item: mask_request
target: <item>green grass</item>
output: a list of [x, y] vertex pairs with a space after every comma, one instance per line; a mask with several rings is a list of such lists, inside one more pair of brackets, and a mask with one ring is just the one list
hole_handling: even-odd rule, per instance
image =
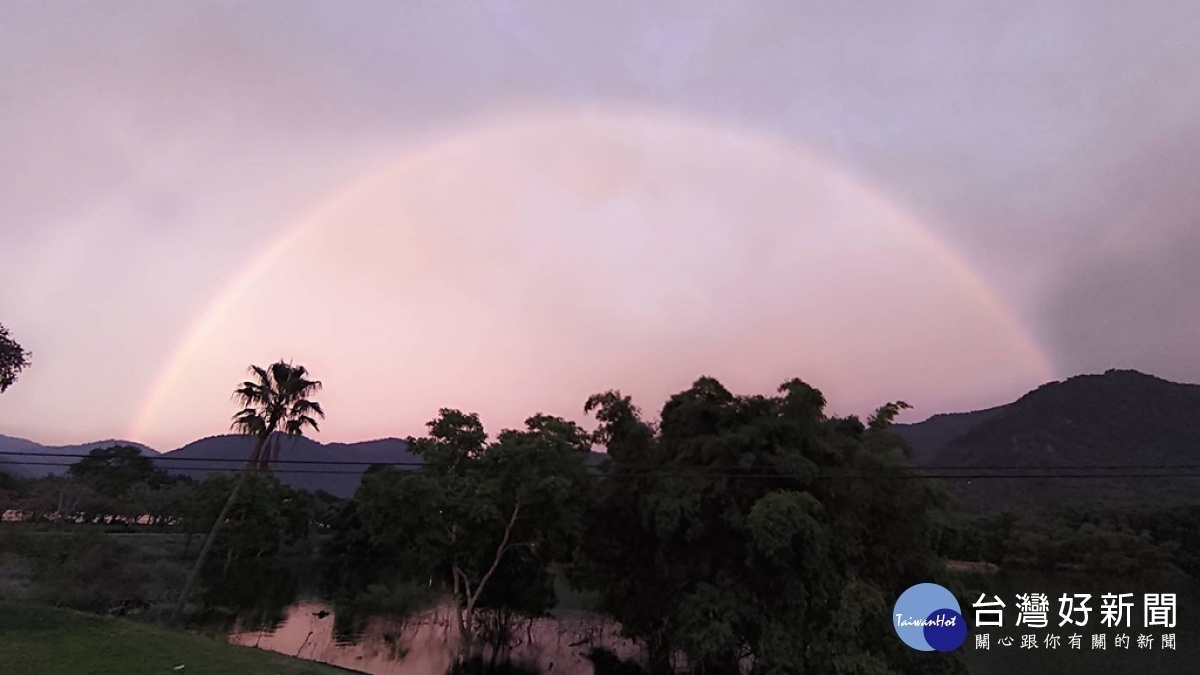
[[8, 675], [191, 675], [221, 674], [256, 675], [333, 675], [347, 671], [251, 648], [236, 646], [195, 634], [67, 610], [34, 605], [0, 602], [0, 671]]

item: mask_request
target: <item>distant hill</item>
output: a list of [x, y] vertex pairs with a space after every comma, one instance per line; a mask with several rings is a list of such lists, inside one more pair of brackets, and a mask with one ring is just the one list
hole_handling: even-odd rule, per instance
[[[16, 477], [29, 478], [65, 474], [74, 457], [85, 457], [92, 449], [121, 445], [137, 447], [153, 458], [159, 466], [171, 473], [200, 479], [220, 469], [237, 469], [247, 460], [252, 449], [252, 441], [246, 436], [224, 435], [198, 440], [174, 451], [161, 454], [146, 446], [123, 440], [108, 440], [68, 446], [45, 446], [30, 440], [0, 435], [0, 470]], [[276, 475], [284, 482], [294, 487], [312, 490], [322, 490], [341, 497], [351, 497], [356, 490], [363, 472], [373, 463], [418, 463], [420, 459], [408, 451], [406, 441], [391, 438], [355, 443], [324, 443], [302, 438], [283, 438]]]
[[1005, 406], [985, 410], [962, 413], [938, 414], [918, 424], [898, 424], [893, 428], [909, 445], [913, 451], [912, 461], [917, 464], [927, 464], [947, 445], [981, 424], [1001, 415], [1005, 410]]
[[[1044, 385], [1007, 405], [974, 413], [936, 416], [922, 423], [896, 426], [896, 432], [912, 446], [916, 464], [931, 467], [960, 467], [967, 471], [987, 467], [1034, 467], [1042, 469], [1066, 469], [1075, 474], [1139, 473], [1122, 467], [1189, 467], [1200, 467], [1200, 385], [1174, 383], [1132, 370], [1111, 370], [1101, 375], [1084, 375]], [[1200, 502], [1200, 479], [1177, 476], [1170, 478], [1119, 477], [1105, 478], [1050, 478], [1022, 479], [978, 478], [954, 481], [954, 493], [971, 509], [1036, 508], [1069, 505], [1078, 506], [1145, 507]], [[1119, 468], [1103, 471], [1091, 468], [1100, 466]]]
[[75, 461], [71, 456], [86, 456], [91, 450], [116, 445], [124, 445], [138, 448], [145, 454], [157, 456], [157, 452], [146, 446], [133, 442], [113, 439], [76, 445], [54, 446], [47, 446], [25, 439], [0, 435], [0, 470], [13, 476], [25, 478], [64, 474], [68, 466]]
[[[963, 472], [996, 474], [991, 467], [1018, 467], [1084, 474], [1104, 473], [1090, 467], [1118, 467], [1106, 473], [1144, 473], [1140, 467], [1176, 467], [1179, 473], [1200, 474], [1200, 385], [1174, 383], [1132, 370], [1112, 370], [1100, 375], [1084, 375], [1044, 385], [1008, 404], [976, 412], [936, 415], [921, 423], [896, 425], [895, 430], [913, 449], [913, 462], [922, 467], [956, 467]], [[1200, 502], [1200, 478], [1175, 475], [1170, 477], [1036, 478], [976, 478], [948, 481], [962, 505], [973, 510], [1026, 509], [1061, 506], [1153, 507]], [[53, 454], [85, 456], [91, 449], [120, 443], [140, 447], [170, 472], [200, 478], [218, 470], [240, 467], [251, 451], [251, 440], [242, 436], [225, 435], [201, 439], [163, 456], [137, 444], [116, 440], [69, 446], [43, 446], [30, 440], [0, 436], [0, 469], [23, 478], [63, 473], [72, 459]], [[390, 438], [358, 443], [321, 443], [308, 438], [284, 439], [276, 474], [291, 486], [348, 497], [357, 489], [362, 474], [371, 463], [419, 463], [401, 439]], [[603, 456], [593, 452], [588, 464], [598, 464]], [[26, 457], [4, 453], [35, 453]]]
[[[321, 443], [306, 437], [283, 437], [275, 471], [280, 480], [294, 487], [313, 491], [322, 490], [340, 497], [351, 497], [357, 489], [362, 474], [372, 463], [418, 464], [421, 459], [410, 452], [404, 440], [391, 438], [355, 443]], [[199, 479], [219, 470], [240, 468], [253, 450], [253, 440], [246, 436], [224, 435], [198, 440], [172, 452], [161, 455], [158, 463], [169, 472]]]
[[[117, 445], [131, 445], [140, 449], [169, 473], [201, 479], [215, 472], [241, 468], [252, 452], [253, 442], [248, 436], [222, 435], [202, 439], [170, 452], [161, 454], [148, 447], [127, 441], [113, 440], [68, 446], [45, 446], [26, 439], [0, 436], [0, 471], [22, 478], [31, 478], [64, 474], [75, 456], [86, 456], [92, 449]], [[322, 443], [306, 437], [282, 437], [275, 476], [292, 487], [316, 491], [320, 490], [345, 498], [353, 496], [365, 471], [371, 464], [388, 463], [409, 466], [419, 465], [421, 459], [409, 451], [405, 440], [390, 438], [354, 443]], [[602, 461], [603, 455], [592, 452], [587, 461], [593, 466]]]

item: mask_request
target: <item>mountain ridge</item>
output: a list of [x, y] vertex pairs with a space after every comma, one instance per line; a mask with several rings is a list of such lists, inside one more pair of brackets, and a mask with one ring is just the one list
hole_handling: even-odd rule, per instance
[[[966, 412], [936, 414], [920, 422], [895, 424], [894, 430], [912, 450], [912, 462], [918, 467], [977, 469], [987, 467], [1079, 470], [1099, 466], [1126, 467], [1200, 467], [1200, 384], [1178, 383], [1130, 369], [1111, 369], [1099, 374], [1084, 374], [1043, 384], [1007, 404]], [[1036, 478], [1020, 481], [987, 477], [949, 482], [956, 497], [968, 509], [1025, 509], [1064, 505], [1091, 506], [1101, 503], [1124, 505], [1200, 503], [1200, 478], [1184, 475], [1167, 478]], [[323, 442], [307, 437], [284, 437], [276, 475], [291, 486], [348, 497], [356, 490], [362, 474], [372, 463], [420, 464], [403, 439], [388, 437], [356, 442]], [[74, 445], [43, 446], [31, 440], [0, 435], [0, 468], [21, 478], [64, 473], [70, 457], [53, 458], [57, 466], [46, 466], [37, 457], [10, 453], [85, 455], [93, 448], [119, 444], [132, 445], [153, 456], [168, 472], [201, 478], [221, 469], [235, 468], [250, 455], [252, 440], [245, 436], [227, 434], [205, 437], [163, 454], [143, 445], [115, 439]], [[588, 462], [597, 463], [603, 455], [593, 453]]]
[[[273, 468], [280, 480], [294, 487], [314, 491], [324, 491], [339, 497], [350, 497], [356, 491], [362, 475], [372, 464], [386, 463], [416, 465], [421, 459], [409, 451], [407, 442], [397, 438], [385, 438], [353, 443], [323, 443], [304, 436], [279, 436], [279, 460], [283, 460]], [[237, 467], [250, 457], [254, 440], [248, 436], [227, 434], [200, 439], [160, 456], [159, 464], [171, 473], [201, 479], [214, 472]]]
[[[171, 474], [200, 479], [220, 470], [236, 469], [249, 458], [253, 441], [248, 436], [225, 434], [205, 437], [168, 452], [160, 453], [142, 444], [116, 439], [70, 445], [52, 446], [42, 445], [28, 439], [0, 435], [0, 468], [16, 477], [29, 478], [65, 474], [74, 456], [85, 457], [92, 449], [120, 445], [136, 447]], [[280, 440], [280, 459], [285, 461], [274, 470], [279, 479], [293, 487], [315, 491], [322, 490], [340, 497], [352, 496], [364, 471], [373, 463], [416, 464], [421, 460], [409, 451], [405, 440], [389, 437], [353, 443], [338, 442], [324, 443], [311, 438], [283, 436]]]
[[[91, 450], [116, 445], [125, 445], [137, 448], [143, 453], [158, 456], [157, 452], [147, 446], [134, 442], [116, 439], [109, 439], [78, 444], [60, 445], [44, 445], [28, 439], [0, 434], [0, 469], [11, 475], [22, 478], [30, 478], [48, 475], [63, 475], [71, 461], [69, 457], [61, 457], [56, 455], [86, 456]], [[46, 456], [41, 458], [23, 453], [33, 453]]]
[[[1094, 507], [1098, 506], [1149, 507], [1200, 502], [1200, 479], [1181, 471], [1166, 477], [1138, 476], [1133, 472], [1164, 473], [1175, 467], [1200, 467], [1200, 385], [1174, 382], [1130, 369], [1111, 369], [1101, 374], [1084, 374], [1040, 386], [1010, 403], [964, 419], [955, 429], [935, 417], [917, 424], [896, 425], [896, 432], [912, 447], [914, 464], [932, 467], [1029, 469], [1052, 474], [1066, 468], [1090, 477], [1052, 477], [1021, 480], [983, 476], [950, 482], [957, 498], [970, 509], [1038, 509], [1059, 506]], [[1111, 467], [1106, 478], [1091, 477], [1104, 471], [1096, 467]]]

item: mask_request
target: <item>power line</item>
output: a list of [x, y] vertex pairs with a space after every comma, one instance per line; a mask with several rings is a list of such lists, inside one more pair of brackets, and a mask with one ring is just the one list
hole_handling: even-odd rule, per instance
[[[915, 472], [965, 471], [1176, 471], [1185, 470], [1200, 471], [1200, 464], [1181, 464], [1159, 465], [1137, 464], [1051, 465], [909, 465], [904, 468]], [[271, 466], [282, 464], [318, 465], [323, 466], [374, 466], [419, 467], [425, 464], [420, 461], [386, 461], [310, 460], [279, 459], [270, 461]], [[211, 458], [191, 457], [178, 457], [167, 454], [159, 456], [143, 455], [155, 462], [198, 462], [248, 464], [248, 459], [215, 457]], [[47, 453], [32, 451], [0, 451], [0, 457], [6, 457], [67, 458], [79, 460], [90, 456], [68, 453]], [[725, 468], [706, 473], [726, 472], [730, 475], [747, 476], [737, 470]], [[48, 466], [71, 466], [74, 462], [61, 463], [43, 463]], [[32, 462], [5, 462], [0, 463], [39, 464]], [[770, 473], [763, 476], [777, 477], [782, 474]], [[195, 469], [212, 469], [212, 467], [191, 467]]]
[[[851, 472], [819, 473], [757, 473], [722, 470], [712, 471], [677, 471], [661, 470], [639, 471], [620, 471], [585, 474], [593, 478], [689, 478], [713, 480], [727, 479], [780, 480], [909, 480], [942, 479], [969, 480], [1006, 479], [1034, 480], [1039, 479], [1159, 479], [1200, 478], [1200, 471], [1180, 473], [1175, 467], [1150, 467], [1137, 472], [1079, 473], [1096, 467], [1083, 467], [1052, 473], [1046, 470], [1029, 470], [1037, 467], [998, 467], [1005, 471], [1020, 470], [1026, 473], [986, 473], [975, 470], [971, 472], [945, 473], [926, 474], [919, 468], [893, 473], [867, 473]], [[365, 470], [282, 468], [272, 468], [268, 472], [283, 474], [363, 475]], [[260, 472], [264, 470], [251, 467], [194, 467], [176, 467], [174, 471], [205, 471], [221, 473]], [[72, 463], [0, 460], [0, 464], [68, 468]], [[375, 465], [417, 467], [420, 463], [376, 463]], [[368, 463], [345, 462], [356, 465]], [[1125, 470], [1139, 467], [1120, 467]], [[306, 463], [297, 459], [295, 463]]]
[[[392, 466], [422, 466], [422, 461], [385, 462], [332, 460], [291, 460], [281, 459], [270, 462], [274, 464], [302, 464], [367, 466], [381, 464]], [[142, 455], [155, 462], [166, 461], [191, 462], [202, 462], [247, 463], [247, 459], [213, 457], [215, 458], [185, 457], [177, 457], [170, 455]], [[32, 451], [0, 451], [0, 457], [17, 456], [83, 459], [90, 456], [70, 453], [47, 453]]]
[[[366, 470], [356, 471], [312, 469], [270, 469], [271, 473], [305, 473], [333, 475], [362, 475]], [[207, 471], [220, 473], [231, 472], [264, 472], [256, 468], [241, 466], [243, 467], [179, 467], [172, 470], [177, 471]], [[43, 466], [67, 468], [74, 465], [70, 463], [45, 462], [13, 461], [0, 460], [0, 464], [27, 466]], [[240, 460], [243, 465], [247, 462]]]

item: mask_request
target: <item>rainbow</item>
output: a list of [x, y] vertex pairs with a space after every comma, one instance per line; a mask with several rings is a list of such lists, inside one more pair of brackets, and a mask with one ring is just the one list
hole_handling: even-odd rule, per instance
[[[145, 438], [169, 394], [181, 384], [188, 365], [219, 325], [222, 319], [271, 267], [313, 228], [325, 223], [347, 201], [378, 186], [403, 167], [439, 154], [454, 146], [468, 145], [498, 129], [539, 123], [539, 119], [559, 119], [563, 112], [541, 112], [546, 118], [524, 114], [482, 126], [471, 132], [452, 135], [403, 154], [398, 158], [372, 170], [366, 175], [323, 196], [305, 216], [283, 228], [281, 234], [261, 250], [210, 303], [188, 330], [158, 374], [138, 409], [129, 431], [129, 438]], [[889, 221], [904, 229], [904, 235], [917, 239], [930, 250], [983, 308], [997, 319], [1024, 360], [1046, 381], [1056, 379], [1056, 372], [1051, 360], [1031, 336], [1014, 312], [971, 270], [964, 259], [911, 216], [883, 197], [878, 190], [867, 190], [860, 181], [847, 175], [834, 160], [820, 156], [791, 142], [733, 126], [705, 123], [723, 135], [768, 142], [811, 160], [816, 156], [820, 164], [862, 189], [877, 209], [890, 217]], [[628, 115], [656, 118], [661, 121], [696, 124], [695, 120], [680, 120], [656, 111], [622, 109], [614, 111], [583, 113], [587, 116]]]

